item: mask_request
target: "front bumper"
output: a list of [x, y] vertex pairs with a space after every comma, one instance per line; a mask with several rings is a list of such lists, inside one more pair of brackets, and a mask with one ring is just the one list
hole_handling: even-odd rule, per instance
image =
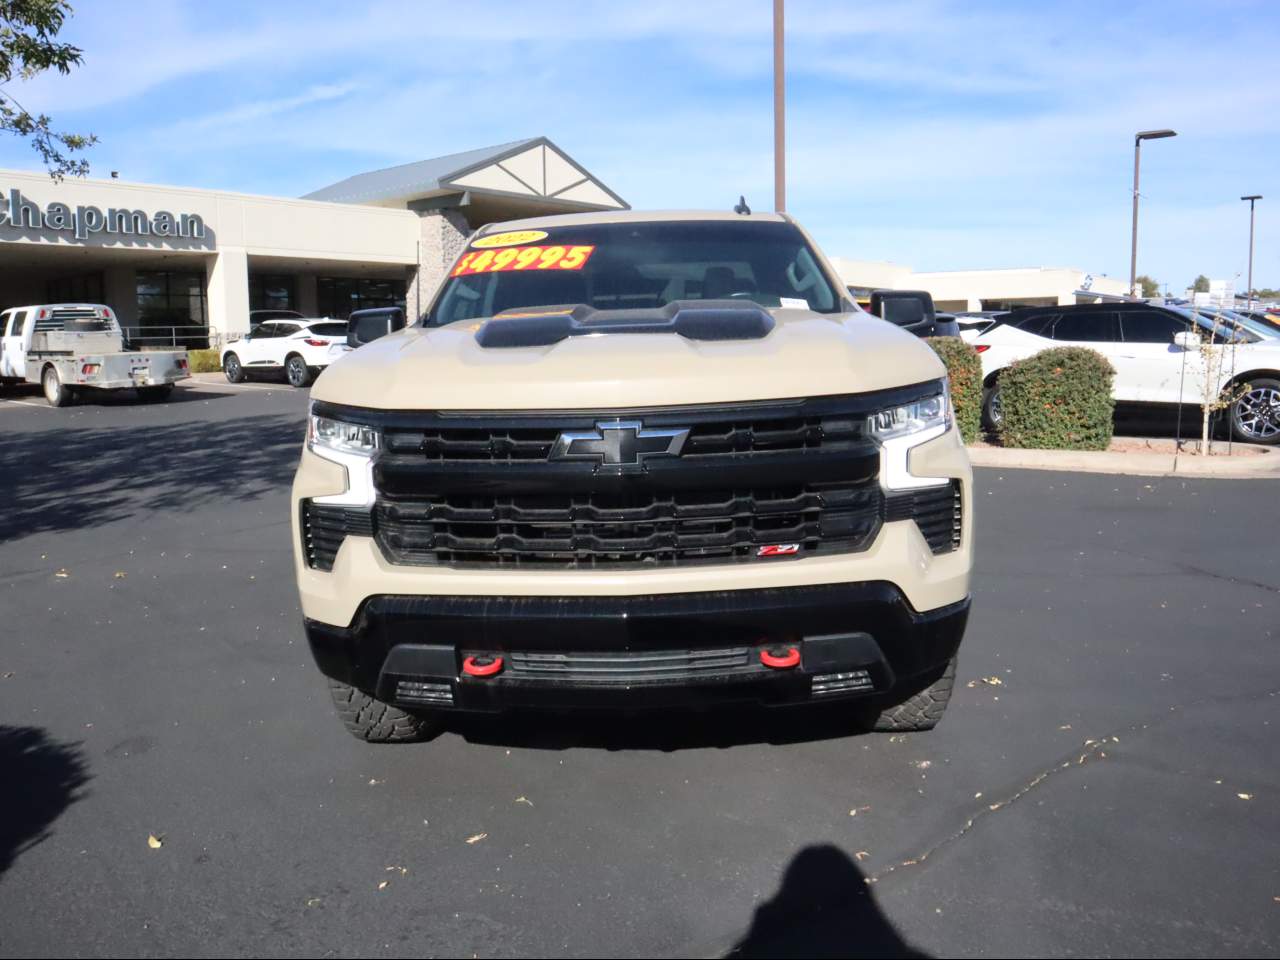
[[[885, 581], [660, 595], [576, 597], [372, 596], [362, 604], [350, 628], [306, 620], [306, 632], [317, 665], [328, 676], [404, 706], [492, 712], [511, 707], [636, 709], [646, 707], [699, 706], [738, 702], [778, 705], [892, 693], [946, 663], [959, 647], [969, 611], [969, 598], [923, 613], [916, 611], [898, 588]], [[503, 669], [488, 678], [466, 675], [464, 660], [502, 658]], [[783, 670], [764, 665], [760, 652], [782, 653], [796, 649], [801, 662]]]

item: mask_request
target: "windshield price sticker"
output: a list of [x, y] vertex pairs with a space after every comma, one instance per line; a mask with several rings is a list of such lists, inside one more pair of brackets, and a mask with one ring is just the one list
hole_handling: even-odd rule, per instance
[[496, 250], [471, 251], [465, 254], [451, 273], [451, 277], [494, 272], [555, 269], [562, 270], [582, 270], [595, 249], [594, 245], [569, 245], [508, 247]]

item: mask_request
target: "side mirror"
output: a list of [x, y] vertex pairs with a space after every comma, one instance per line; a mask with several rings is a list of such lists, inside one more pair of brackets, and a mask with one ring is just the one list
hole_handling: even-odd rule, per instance
[[1182, 331], [1175, 334], [1173, 338], [1174, 345], [1184, 350], [1198, 349], [1202, 342], [1200, 335], [1193, 331]]
[[926, 291], [888, 290], [876, 290], [871, 293], [869, 312], [922, 338], [936, 335], [936, 318], [935, 307], [930, 293]]

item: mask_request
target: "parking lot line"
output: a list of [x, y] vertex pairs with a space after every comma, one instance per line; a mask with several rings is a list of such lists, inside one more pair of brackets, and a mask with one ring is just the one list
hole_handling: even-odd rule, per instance
[[9, 398], [0, 398], [0, 402], [8, 404], [16, 404], [30, 407], [38, 409], [50, 410], [51, 408], [46, 404], [39, 403]]

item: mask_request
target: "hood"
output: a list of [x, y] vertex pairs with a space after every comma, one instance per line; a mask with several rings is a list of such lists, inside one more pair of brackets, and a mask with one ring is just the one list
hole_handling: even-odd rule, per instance
[[564, 410], [658, 406], [794, 398], [874, 391], [942, 378], [946, 368], [927, 344], [887, 322], [865, 314], [820, 314], [798, 309], [770, 310], [776, 321], [772, 332], [758, 340], [694, 341], [673, 333], [619, 333], [571, 337], [550, 345], [510, 348], [482, 348], [475, 337], [484, 320], [464, 321], [438, 328], [410, 327], [348, 353], [329, 366], [312, 387], [312, 398], [338, 404], [383, 409], [476, 410]]

